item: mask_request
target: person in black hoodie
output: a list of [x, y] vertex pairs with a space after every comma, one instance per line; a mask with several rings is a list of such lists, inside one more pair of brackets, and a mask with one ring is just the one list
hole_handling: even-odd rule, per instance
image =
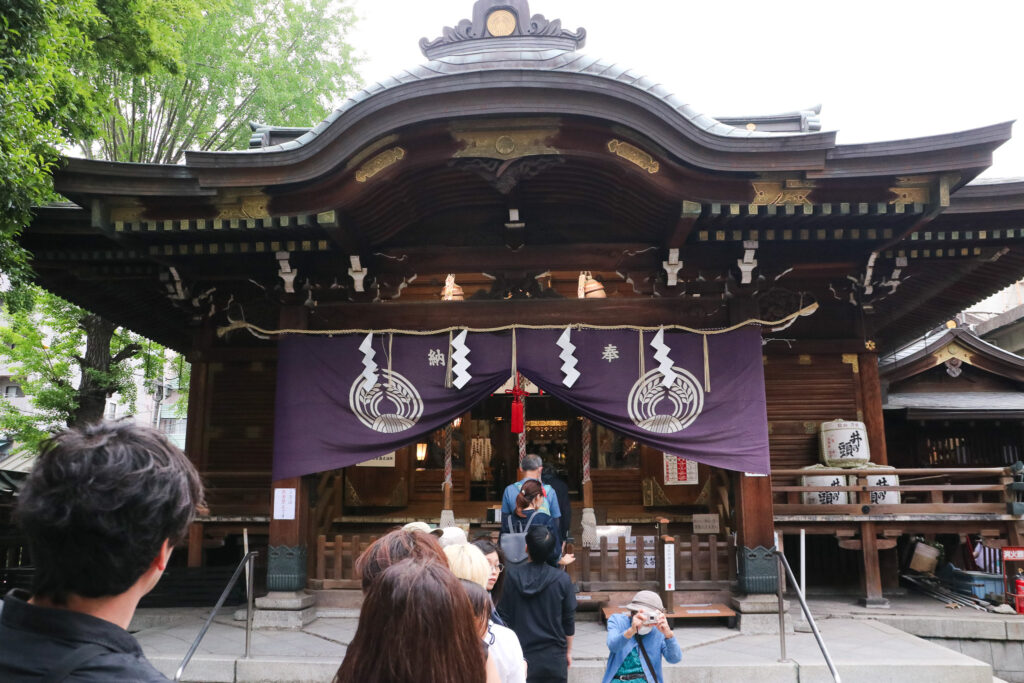
[[567, 573], [546, 564], [546, 560], [555, 548], [556, 536], [545, 526], [530, 527], [526, 535], [526, 545], [530, 561], [509, 567], [498, 611], [504, 621], [518, 636], [527, 662], [527, 683], [566, 682], [571, 659], [572, 640], [575, 630], [575, 617], [576, 601], [574, 587]]

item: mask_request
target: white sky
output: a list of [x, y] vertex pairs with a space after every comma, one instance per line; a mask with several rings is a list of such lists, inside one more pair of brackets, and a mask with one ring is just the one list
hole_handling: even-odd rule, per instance
[[[628, 66], [674, 90], [679, 97], [712, 116], [780, 113], [821, 103], [823, 130], [839, 130], [839, 144], [923, 136], [963, 130], [1024, 117], [1024, 49], [1024, 0], [774, 0], [716, 2], [689, 0], [530, 0], [530, 12], [562, 21], [563, 28], [588, 30], [584, 52]], [[420, 37], [438, 38], [442, 29], [472, 15], [473, 0], [352, 0], [362, 20], [354, 36], [355, 47], [367, 58], [360, 72], [368, 84], [425, 61], [417, 46]], [[996, 151], [993, 165], [983, 178], [1024, 176], [1024, 120], [1011, 141]]]

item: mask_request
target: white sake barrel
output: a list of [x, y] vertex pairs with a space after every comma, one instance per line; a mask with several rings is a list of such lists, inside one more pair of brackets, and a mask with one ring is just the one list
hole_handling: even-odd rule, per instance
[[[870, 491], [870, 503], [873, 505], [881, 505], [900, 504], [901, 500], [899, 491]], [[867, 486], [899, 486], [899, 479], [898, 475], [885, 473], [883, 469], [879, 474], [871, 475], [866, 475], [866, 480]]]
[[[803, 493], [803, 504], [808, 505], [844, 505], [849, 503], [849, 493], [845, 491], [817, 491]], [[841, 475], [806, 475], [801, 477], [801, 486], [827, 487], [842, 487], [848, 485], [848, 477]]]
[[837, 420], [822, 423], [820, 435], [820, 452], [821, 462], [828, 467], [860, 467], [870, 462], [870, 455], [867, 437], [866, 428], [863, 422]]

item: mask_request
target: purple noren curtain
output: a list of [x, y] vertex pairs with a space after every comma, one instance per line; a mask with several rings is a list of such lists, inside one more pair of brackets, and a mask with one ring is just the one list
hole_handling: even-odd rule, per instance
[[[544, 390], [598, 422], [663, 451], [722, 468], [759, 473], [769, 472], [768, 442], [760, 332], [756, 327], [708, 337], [710, 390], [706, 392], [702, 335], [668, 331], [663, 337], [676, 379], [666, 388], [651, 344], [655, 332], [643, 332], [643, 364], [640, 359], [640, 333], [634, 330], [571, 330], [570, 339], [579, 377], [571, 388], [563, 385], [563, 349], [556, 344], [564, 330], [516, 330], [518, 369]], [[329, 337], [286, 337], [280, 340], [276, 403], [273, 478], [277, 480], [352, 465], [415, 442], [463, 413], [500, 387], [511, 372], [511, 332], [467, 334], [469, 379], [461, 389], [445, 385], [450, 360], [449, 335], [372, 335], [374, 374], [365, 372], [364, 334]]]

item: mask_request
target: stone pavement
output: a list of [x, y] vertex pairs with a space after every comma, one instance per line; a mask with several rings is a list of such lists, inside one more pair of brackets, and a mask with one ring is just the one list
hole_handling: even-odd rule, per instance
[[[300, 631], [254, 631], [251, 659], [244, 659], [244, 624], [232, 618], [233, 609], [225, 609], [218, 617], [186, 671], [184, 681], [331, 681], [357, 626], [356, 610], [321, 609], [319, 618]], [[992, 667], [961, 653], [908, 634], [876, 619], [829, 618], [825, 609], [819, 626], [844, 683], [992, 683]], [[786, 638], [788, 661], [780, 663], [778, 635], [743, 635], [724, 626], [696, 626], [688, 624], [675, 628], [684, 655], [681, 664], [665, 666], [665, 682], [728, 683], [752, 681], [759, 683], [826, 683], [832, 680], [811, 633], [788, 634]], [[171, 677], [209, 612], [200, 609], [142, 610], [132, 626], [147, 656], [164, 673]], [[607, 655], [604, 626], [595, 620], [578, 622], [570, 682], [601, 681]]]

